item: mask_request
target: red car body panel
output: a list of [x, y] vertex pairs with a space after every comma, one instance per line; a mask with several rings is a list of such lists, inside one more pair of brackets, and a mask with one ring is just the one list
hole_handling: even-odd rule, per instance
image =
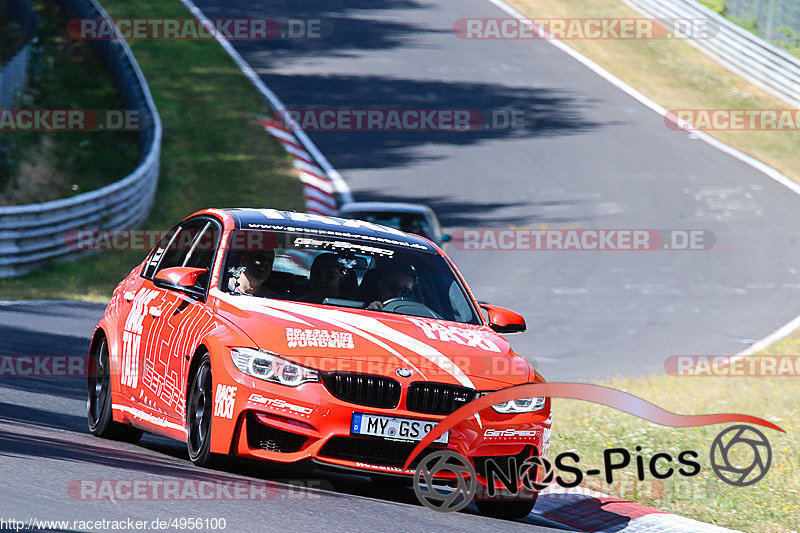
[[[214, 392], [211, 452], [287, 463], [309, 459], [326, 464], [369, 472], [411, 474], [398, 467], [362, 460], [325, 455], [323, 448], [333, 437], [352, 438], [350, 430], [353, 413], [367, 413], [437, 422], [445, 417], [407, 410], [406, 397], [410, 383], [431, 382], [470, 387], [480, 391], [491, 391], [518, 384], [543, 380], [522, 357], [512, 351], [508, 342], [491, 329], [483, 316], [483, 324], [467, 324], [365, 310], [227, 294], [219, 288], [228, 235], [236, 228], [236, 219], [224, 210], [208, 209], [186, 219], [207, 214], [220, 222], [222, 230], [206, 297], [198, 299], [184, 293], [161, 288], [142, 276], [147, 260], [136, 268], [118, 285], [96, 330], [93, 345], [102, 334], [107, 339], [112, 372], [111, 381], [113, 420], [185, 442], [186, 438], [186, 399], [189, 377], [199, 352], [210, 353]], [[392, 409], [374, 408], [337, 399], [322, 382], [290, 387], [261, 380], [240, 371], [232, 362], [230, 347], [247, 347], [267, 350], [296, 363], [325, 372], [349, 372], [385, 376], [398, 380], [403, 388], [398, 406]], [[519, 454], [534, 447], [543, 455], [548, 452], [550, 432], [550, 399], [542, 410], [512, 416], [487, 409], [451, 430], [447, 447], [469, 457]], [[249, 432], [262, 429], [258, 424], [296, 434], [303, 444], [295, 451], [274, 451], [253, 445]], [[336, 334], [339, 341], [325, 347], [307, 339]], [[397, 378], [399, 368], [411, 370], [410, 378]], [[449, 262], [460, 279], [457, 269], [438, 247], [426, 241]]]

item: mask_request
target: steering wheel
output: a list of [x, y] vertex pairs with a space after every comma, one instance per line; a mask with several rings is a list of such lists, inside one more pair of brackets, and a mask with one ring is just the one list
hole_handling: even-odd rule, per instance
[[382, 302], [383, 306], [380, 310], [384, 311], [410, 315], [429, 318], [442, 319], [440, 315], [424, 304], [416, 301], [407, 299], [404, 297], [394, 297]]

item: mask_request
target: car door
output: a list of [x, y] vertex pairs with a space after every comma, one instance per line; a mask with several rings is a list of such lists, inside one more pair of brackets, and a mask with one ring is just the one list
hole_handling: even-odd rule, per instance
[[[158, 291], [157, 307], [151, 309], [148, 352], [142, 360], [142, 387], [146, 402], [151, 408], [182, 422], [185, 415], [185, 378], [190, 360], [200, 338], [213, 328], [214, 321], [213, 313], [205, 307], [205, 300], [182, 292], [158, 287], [151, 279], [145, 285]], [[181, 229], [182, 237], [178, 235], [172, 250], [167, 250], [158, 266], [153, 271], [153, 279], [162, 269], [174, 267], [191, 267], [207, 269], [208, 273], [198, 278], [197, 288], [201, 289], [202, 295], [206, 293], [221, 231], [219, 223], [212, 219], [204, 218], [189, 220]]]
[[[181, 334], [185, 320], [198, 313], [203, 314], [203, 305], [194, 298], [182, 293], [157, 286], [153, 281], [157, 273], [167, 268], [179, 266], [199, 266], [203, 263], [209, 263], [202, 268], [211, 268], [219, 234], [219, 225], [205, 216], [188, 220], [171, 231], [153, 251], [140, 277], [125, 290], [124, 298], [130, 302], [130, 309], [126, 319], [123, 334], [123, 354], [120, 380], [121, 390], [129, 400], [162, 415], [181, 420], [183, 415], [185, 386], [181, 383], [183, 364], [175, 354], [181, 346]], [[201, 247], [198, 243], [205, 242], [211, 233], [212, 244]], [[199, 282], [207, 284], [208, 276]]]
[[124, 288], [122, 308], [120, 315], [123, 327], [120, 333], [119, 376], [120, 392], [128, 402], [139, 403], [144, 399], [140, 396], [142, 360], [149, 351], [152, 341], [150, 337], [151, 325], [159, 312], [163, 293], [155, 287], [150, 280], [162, 257], [172, 243], [180, 228], [175, 228], [169, 231], [151, 252], [140, 275], [130, 280]]

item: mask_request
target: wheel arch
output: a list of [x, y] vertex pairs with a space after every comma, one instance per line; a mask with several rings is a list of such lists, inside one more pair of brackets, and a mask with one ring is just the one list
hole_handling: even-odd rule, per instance
[[113, 392], [118, 390], [118, 388], [114, 382], [114, 371], [113, 373], [114, 364], [109, 337], [105, 330], [102, 326], [98, 325], [93, 334], [90, 343], [88, 356], [86, 362], [86, 372], [87, 386], [88, 386], [91, 375], [94, 370], [93, 365], [93, 356], [99, 349], [102, 341], [106, 340], [109, 356], [109, 362], [112, 370], [110, 384], [110, 391]]
[[190, 363], [186, 378], [184, 394], [185, 396], [185, 403], [184, 408], [188, 408], [189, 395], [189, 391], [203, 355], [207, 353], [211, 354], [210, 350], [205, 343], [200, 343], [196, 348], [191, 356]]
[[[205, 335], [198, 339], [196, 347], [184, 357], [190, 358], [188, 366], [186, 367], [183, 385], [184, 403], [184, 413], [188, 416], [191, 391], [192, 385], [204, 354], [208, 353], [211, 365], [213, 386], [212, 397], [215, 401], [217, 395], [216, 388], [220, 381], [224, 384], [239, 386], [230, 374], [233, 366], [230, 355], [229, 346], [255, 346], [255, 344], [242, 329], [225, 317], [217, 315], [218, 321], [215, 327]], [[234, 436], [236, 431], [236, 416], [231, 420], [212, 415], [211, 453], [226, 455], [230, 453]]]
[[102, 326], [98, 326], [95, 330], [92, 336], [89, 349], [90, 353], [94, 353], [95, 348], [96, 350], [102, 338], [108, 339], [108, 335], [106, 334], [105, 330]]

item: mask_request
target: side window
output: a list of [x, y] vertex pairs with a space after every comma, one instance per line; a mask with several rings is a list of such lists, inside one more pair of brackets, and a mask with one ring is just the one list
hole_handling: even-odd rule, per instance
[[473, 318], [473, 314], [469, 304], [462, 293], [460, 288], [454, 280], [450, 286], [448, 292], [450, 306], [451, 306], [454, 313], [455, 320], [459, 322], [468, 322]]
[[163, 255], [179, 228], [174, 228], [167, 233], [153, 250], [150, 255], [142, 275], [145, 278], [152, 279], [153, 276], [157, 267], [160, 262]]
[[209, 221], [202, 219], [191, 220], [180, 226], [170, 242], [159, 263], [154, 274], [166, 268], [177, 267], [182, 266], [184, 261], [191, 250], [195, 240], [204, 229]]
[[150, 258], [143, 274], [147, 278], [152, 278], [160, 271], [166, 268], [186, 266], [211, 269], [214, 254], [218, 243], [219, 229], [216, 224], [206, 219], [195, 219], [189, 221], [168, 233], [157, 246]]
[[[218, 245], [220, 231], [217, 225], [209, 221], [204, 229], [198, 234], [183, 262], [181, 266], [207, 269], [209, 273], [213, 266], [213, 262]], [[208, 273], [199, 277], [196, 285], [205, 289], [210, 275]]]

